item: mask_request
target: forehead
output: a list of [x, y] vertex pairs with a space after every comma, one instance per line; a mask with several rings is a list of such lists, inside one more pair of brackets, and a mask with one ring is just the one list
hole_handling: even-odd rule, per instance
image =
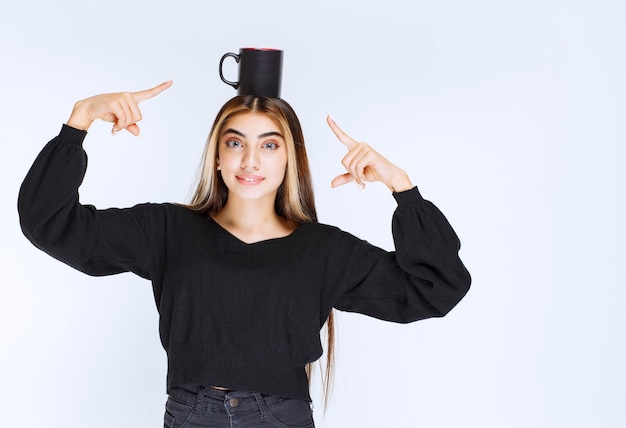
[[266, 114], [255, 112], [243, 112], [234, 115], [225, 122], [223, 128], [223, 134], [230, 129], [238, 131], [247, 136], [256, 136], [270, 132], [277, 132], [283, 134], [280, 125], [272, 118]]

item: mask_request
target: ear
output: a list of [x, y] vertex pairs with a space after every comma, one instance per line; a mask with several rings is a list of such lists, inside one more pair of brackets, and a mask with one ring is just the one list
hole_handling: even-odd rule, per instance
[[219, 159], [216, 159], [217, 170], [220, 171], [221, 169], [220, 163]]

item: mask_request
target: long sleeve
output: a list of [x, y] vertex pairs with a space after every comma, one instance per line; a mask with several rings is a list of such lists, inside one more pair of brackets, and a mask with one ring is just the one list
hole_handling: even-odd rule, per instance
[[132, 271], [145, 278], [150, 278], [149, 264], [153, 248], [153, 235], [154, 211], [149, 204], [138, 205], [134, 208], [98, 210], [94, 206], [80, 204], [78, 189], [82, 182], [87, 166], [87, 156], [81, 145], [87, 133], [64, 125], [59, 135], [50, 141], [39, 154], [21, 186], [18, 201], [18, 210], [23, 233], [35, 246], [76, 269], [91, 275], [105, 275], [128, 271]]
[[471, 277], [459, 257], [460, 241], [445, 217], [432, 203], [423, 199], [416, 187], [407, 191], [393, 194], [399, 204], [392, 218], [392, 230], [396, 252], [386, 252], [363, 241], [356, 245], [345, 265], [347, 270], [343, 294], [334, 306], [340, 310], [363, 313], [381, 319], [405, 323], [427, 318], [444, 316], [458, 303], [469, 290]]

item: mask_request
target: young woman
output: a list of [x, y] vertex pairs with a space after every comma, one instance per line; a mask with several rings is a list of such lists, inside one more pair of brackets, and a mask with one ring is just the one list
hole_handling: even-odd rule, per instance
[[440, 210], [422, 198], [405, 173], [366, 144], [351, 139], [329, 118], [328, 125], [349, 151], [343, 160], [346, 173], [333, 179], [333, 187], [354, 181], [361, 186], [378, 180], [388, 187], [398, 203], [392, 222], [396, 252], [386, 252], [334, 227], [317, 223], [307, 156], [299, 121], [289, 105], [280, 99], [237, 96], [226, 103], [216, 117], [203, 156], [198, 187], [190, 204], [141, 204], [131, 208], [99, 210], [79, 203], [78, 190], [86, 169], [86, 155], [81, 145], [92, 122], [98, 119], [113, 123], [113, 133], [124, 129], [138, 136], [141, 115], [138, 104], [161, 93], [172, 84], [168, 82], [151, 89], [132, 93], [102, 94], [78, 102], [59, 135], [47, 144], [34, 163], [21, 188], [18, 205], [23, 232], [38, 247], [71, 266], [90, 275], [107, 275], [130, 271], [151, 281], [160, 317], [160, 337], [168, 357], [166, 427], [313, 427], [307, 366], [321, 357], [320, 330], [335, 308], [400, 323], [446, 315], [466, 293], [471, 279], [458, 256], [460, 242]]

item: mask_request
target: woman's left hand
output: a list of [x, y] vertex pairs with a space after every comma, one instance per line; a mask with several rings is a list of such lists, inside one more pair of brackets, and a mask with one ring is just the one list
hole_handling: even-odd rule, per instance
[[374, 182], [378, 181], [384, 184], [393, 192], [399, 192], [411, 189], [413, 186], [406, 172], [389, 161], [364, 142], [358, 142], [342, 131], [329, 115], [327, 119], [328, 124], [336, 136], [348, 148], [348, 154], [342, 159], [342, 163], [348, 172], [335, 177], [331, 182], [331, 186], [336, 187], [354, 181], [362, 188], [365, 188], [365, 182]]

